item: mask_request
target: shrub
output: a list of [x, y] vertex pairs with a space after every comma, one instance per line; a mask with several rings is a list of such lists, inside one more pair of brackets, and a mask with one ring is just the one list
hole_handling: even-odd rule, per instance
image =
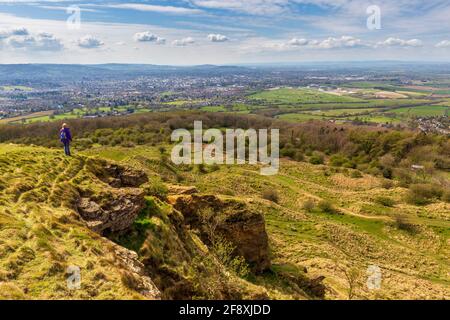
[[386, 207], [393, 207], [395, 205], [395, 201], [392, 198], [380, 196], [375, 199], [375, 202], [382, 205]]
[[286, 147], [286, 148], [281, 149], [280, 153], [282, 157], [285, 157], [294, 158], [296, 151], [294, 148], [290, 147]]
[[272, 189], [267, 189], [263, 191], [262, 196], [265, 199], [271, 201], [275, 203], [278, 203], [279, 201], [279, 196], [277, 191]]
[[345, 168], [352, 168], [352, 169], [356, 168], [356, 164], [354, 162], [350, 161], [346, 161], [342, 166]]
[[294, 156], [294, 160], [298, 161], [301, 162], [299, 161], [304, 161], [305, 158], [303, 153], [299, 151], [297, 151]]
[[324, 200], [323, 200], [318, 203], [318, 207], [321, 211], [325, 213], [332, 214], [338, 213], [338, 210], [334, 208], [333, 204], [331, 202]]
[[408, 232], [413, 233], [417, 231], [416, 226], [410, 222], [408, 220], [407, 216], [403, 215], [396, 215], [395, 218], [395, 225], [399, 230], [403, 230]]
[[203, 163], [201, 163], [197, 165], [197, 171], [200, 173], [206, 173], [206, 171], [205, 164]]
[[360, 171], [356, 170], [355, 170], [351, 172], [350, 177], [353, 178], [361, 178], [363, 177]]
[[404, 187], [408, 187], [413, 181], [413, 179], [410, 172], [408, 170], [404, 169], [396, 169], [394, 173], [394, 174], [398, 179], [400, 182], [400, 186]]
[[229, 270], [236, 274], [239, 277], [244, 278], [248, 276], [250, 272], [249, 266], [243, 257], [235, 254], [235, 246], [230, 242], [221, 237], [217, 237], [213, 242], [213, 251], [218, 260]]
[[123, 147], [127, 148], [131, 148], [135, 147], [135, 145], [132, 141], [126, 140], [128, 141], [123, 141], [119, 144]]
[[450, 203], [450, 191], [445, 191], [447, 192], [444, 192], [441, 198], [442, 201]]
[[168, 190], [167, 186], [161, 181], [156, 179], [145, 185], [144, 189], [147, 194], [147, 195], [154, 196], [158, 198], [163, 200], [167, 198]]
[[314, 201], [310, 199], [306, 201], [305, 201], [302, 206], [305, 211], [310, 212], [314, 209], [315, 205]]
[[345, 157], [339, 154], [337, 154], [330, 157], [330, 165], [333, 166], [337, 166], [337, 167], [341, 166], [349, 160]]
[[442, 197], [443, 193], [442, 188], [436, 185], [430, 184], [414, 184], [410, 186], [410, 189], [406, 197], [406, 201], [411, 204], [418, 205], [424, 205], [430, 203], [434, 199], [438, 199]]
[[310, 157], [309, 161], [310, 163], [316, 165], [325, 163], [324, 162], [324, 158], [322, 154], [316, 152]]
[[382, 170], [382, 174], [384, 178], [388, 179], [392, 179], [393, 173], [392, 169], [389, 167], [384, 167]]
[[390, 180], [383, 180], [381, 184], [381, 187], [385, 189], [390, 189], [394, 187], [394, 183]]

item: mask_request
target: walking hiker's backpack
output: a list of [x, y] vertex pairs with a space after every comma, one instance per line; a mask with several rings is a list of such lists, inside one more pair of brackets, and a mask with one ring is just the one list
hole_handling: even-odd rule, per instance
[[67, 140], [66, 134], [65, 130], [61, 130], [60, 133], [60, 140], [63, 141]]

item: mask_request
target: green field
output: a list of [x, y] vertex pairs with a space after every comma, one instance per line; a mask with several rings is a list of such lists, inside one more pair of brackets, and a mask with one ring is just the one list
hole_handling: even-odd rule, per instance
[[374, 115], [363, 116], [349, 117], [348, 120], [357, 120], [366, 122], [370, 122], [382, 124], [395, 124], [403, 122], [401, 121], [403, 120], [392, 117], [387, 116], [380, 114], [372, 114]]
[[351, 109], [335, 109], [323, 111], [321, 110], [308, 112], [308, 114], [315, 115], [325, 116], [330, 117], [336, 116], [340, 117], [349, 115], [353, 115], [362, 113], [371, 112], [377, 112], [381, 110], [382, 109], [372, 108], [353, 108]]
[[300, 113], [289, 113], [287, 114], [283, 114], [277, 117], [279, 118], [277, 119], [284, 120], [299, 122], [302, 122], [310, 120], [325, 120], [330, 119], [323, 116]]
[[223, 106], [205, 106], [201, 108], [202, 111], [213, 112], [224, 112], [228, 110]]
[[16, 90], [21, 91], [32, 91], [33, 89], [33, 88], [25, 86], [1, 86], [2, 90], [7, 91], [12, 91]]
[[394, 109], [388, 112], [391, 112], [397, 114], [413, 116], [441, 116], [445, 115], [445, 113], [448, 109], [450, 112], [450, 107], [434, 105], [430, 105], [426, 106], [422, 106], [409, 108], [404, 108]]
[[[252, 94], [247, 97], [249, 101], [253, 102], [257, 101], [260, 105], [266, 104], [266, 107], [262, 106], [255, 107], [250, 105], [240, 107], [251, 112], [258, 113], [255, 109], [269, 109], [279, 114], [277, 118], [290, 121], [327, 120], [361, 120], [376, 123], [389, 123], [396, 124], [415, 116], [441, 116], [445, 114], [447, 100], [432, 100], [428, 98], [428, 94], [387, 83], [358, 82], [349, 84], [348, 87], [357, 88], [356, 93], [352, 93], [353, 96], [337, 95], [313, 89], [298, 89], [284, 88], [264, 91]], [[374, 94], [380, 92], [379, 90], [387, 90], [386, 95], [390, 92], [403, 94], [405, 97], [381, 98], [377, 99]]]
[[181, 106], [192, 104], [196, 104], [201, 103], [206, 101], [198, 99], [196, 100], [179, 100], [167, 102], [164, 103], [165, 105], [174, 106], [180, 107]]
[[360, 99], [344, 96], [340, 96], [319, 91], [310, 89], [300, 89], [282, 88], [280, 89], [268, 90], [253, 94], [247, 97], [251, 100], [264, 101], [271, 103], [291, 104], [293, 103], [297, 104], [306, 103], [346, 103], [359, 102], [363, 101]]
[[438, 90], [433, 92], [434, 94], [443, 95], [450, 95], [450, 89], [446, 90]]
[[[21, 117], [2, 120], [9, 123], [14, 123], [23, 122], [28, 123], [57, 121], [64, 120], [77, 119], [94, 112], [101, 112], [106, 113], [111, 111], [111, 107], [100, 107], [95, 109], [83, 108], [77, 108], [72, 110], [72, 111], [59, 114], [53, 114], [50, 112], [45, 112], [45, 114], [41, 115], [38, 113]], [[133, 106], [126, 106], [114, 107], [113, 110], [118, 112], [122, 112], [126, 111], [129, 107]], [[136, 113], [150, 112], [150, 109], [140, 108], [135, 110]]]

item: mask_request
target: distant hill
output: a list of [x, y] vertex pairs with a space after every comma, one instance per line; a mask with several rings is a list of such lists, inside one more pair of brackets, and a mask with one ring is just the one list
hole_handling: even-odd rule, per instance
[[94, 80], [97, 79], [122, 79], [133, 78], [141, 76], [154, 76], [163, 75], [168, 76], [195, 75], [222, 74], [236, 74], [254, 72], [254, 70], [244, 67], [206, 65], [192, 66], [165, 66], [134, 64], [113, 64], [91, 65], [50, 64], [12, 64], [10, 65], [0, 65], [0, 81], [37, 81], [41, 80], [50, 81], [80, 81], [86, 79]]

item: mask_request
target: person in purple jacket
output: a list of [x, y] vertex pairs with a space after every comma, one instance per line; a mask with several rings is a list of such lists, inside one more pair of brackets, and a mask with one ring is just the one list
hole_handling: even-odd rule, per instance
[[60, 131], [60, 139], [61, 141], [64, 145], [64, 149], [65, 153], [67, 156], [71, 156], [70, 147], [70, 143], [72, 140], [72, 136], [69, 128], [67, 124], [65, 123], [64, 122]]

